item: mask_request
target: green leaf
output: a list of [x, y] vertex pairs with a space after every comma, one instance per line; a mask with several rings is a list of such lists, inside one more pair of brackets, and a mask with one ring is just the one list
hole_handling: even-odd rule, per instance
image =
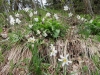
[[1, 27], [0, 29], [0, 33], [3, 31]]
[[56, 30], [55, 31], [53, 37], [56, 38], [59, 36], [60, 30], [58, 29]]

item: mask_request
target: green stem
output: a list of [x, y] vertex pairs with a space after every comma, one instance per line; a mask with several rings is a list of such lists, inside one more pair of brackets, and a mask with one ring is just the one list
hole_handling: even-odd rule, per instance
[[67, 67], [65, 66], [64, 66], [64, 75], [66, 75], [66, 71]]

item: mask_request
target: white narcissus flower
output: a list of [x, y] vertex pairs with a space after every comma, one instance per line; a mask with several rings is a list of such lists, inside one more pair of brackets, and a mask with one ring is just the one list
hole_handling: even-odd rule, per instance
[[50, 17], [52, 15], [49, 13], [50, 12], [46, 13], [46, 17]]
[[43, 17], [42, 22], [44, 22], [45, 18], [44, 19]]
[[37, 11], [34, 11], [35, 16], [37, 13]]
[[66, 11], [70, 8], [66, 5], [64, 7], [65, 12]]
[[42, 36], [47, 37], [48, 36], [46, 32], [42, 34], [44, 35]]
[[86, 19], [82, 17], [81, 20], [82, 21], [84, 21]]
[[77, 14], [77, 19], [81, 19], [82, 18], [78, 15]]
[[34, 19], [37, 23], [39, 21], [38, 18], [34, 18]]
[[15, 24], [15, 20], [12, 16], [12, 15], [9, 16], [10, 20], [10, 24], [13, 25]]
[[87, 20], [88, 19], [84, 19], [85, 23]]
[[22, 22], [17, 18], [16, 19], [16, 23], [19, 24]]
[[29, 28], [32, 28], [33, 25], [29, 25]]
[[88, 22], [91, 23], [93, 22], [93, 19], [92, 19]]
[[50, 49], [51, 49], [55, 46], [53, 44], [50, 44]]
[[33, 37], [30, 37], [28, 40], [28, 42], [33, 43], [37, 40]]
[[56, 56], [57, 52], [57, 49], [56, 51], [54, 46], [51, 51], [50, 56]]
[[70, 17], [73, 15], [71, 12], [67, 15]]
[[31, 11], [29, 15], [31, 18], [33, 15], [33, 13]]
[[28, 12], [30, 8], [27, 7], [23, 9], [24, 11]]
[[40, 30], [37, 30], [37, 34], [40, 34], [41, 33]]
[[47, 37], [48, 36], [45, 30], [43, 33], [44, 38], [45, 37]]
[[68, 54], [65, 56], [60, 55], [60, 58], [62, 59], [57, 59], [62, 62], [62, 66], [66, 65], [70, 65], [68, 64], [73, 62], [71, 61], [69, 61], [68, 58], [69, 54]]
[[20, 14], [16, 13], [15, 16], [16, 17], [20, 17]]
[[57, 14], [54, 14], [55, 19], [58, 20], [59, 18]]
[[55, 50], [55, 46], [52, 46], [50, 56], [56, 56], [57, 52], [57, 50]]

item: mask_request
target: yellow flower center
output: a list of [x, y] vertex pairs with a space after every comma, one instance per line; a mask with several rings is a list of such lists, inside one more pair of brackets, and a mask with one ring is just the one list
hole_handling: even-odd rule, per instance
[[34, 43], [35, 40], [33, 39], [32, 38], [31, 43]]
[[67, 59], [63, 59], [63, 62], [67, 62]]

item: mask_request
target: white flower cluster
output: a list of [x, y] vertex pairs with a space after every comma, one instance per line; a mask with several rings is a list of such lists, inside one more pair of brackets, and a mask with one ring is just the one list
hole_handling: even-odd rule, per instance
[[34, 21], [37, 22], [40, 20], [38, 18], [34, 18]]
[[28, 7], [27, 7], [22, 9], [26, 12], [27, 12], [31, 9]]
[[50, 56], [56, 56], [57, 52], [57, 50], [55, 50], [55, 47], [52, 43], [50, 46], [51, 51]]
[[14, 18], [11, 14], [9, 17], [11, 26], [12, 25], [16, 24], [14, 23], [20, 24], [21, 22], [21, 20], [17, 17], [21, 16], [17, 13], [17, 14], [14, 15], [18, 18], [14, 19]]
[[83, 21], [87, 21], [88, 20], [78, 15], [75, 17], [79, 20]]
[[70, 12], [68, 15], [70, 17], [74, 16], [72, 15], [74, 14]]
[[52, 15], [49, 13], [50, 12], [46, 13], [46, 17], [50, 17]]
[[33, 11], [35, 12], [31, 12], [29, 13], [29, 17], [33, 17], [33, 13], [35, 15], [37, 15], [37, 11]]
[[54, 14], [55, 19], [58, 20], [59, 18], [57, 14]]
[[33, 37], [30, 37], [28, 40], [29, 43], [33, 43], [37, 40]]
[[65, 12], [66, 11], [70, 9], [69, 8], [66, 4], [64, 7]]
[[15, 24], [15, 20], [12, 15], [9, 16], [10, 20], [10, 24], [13, 25]]

